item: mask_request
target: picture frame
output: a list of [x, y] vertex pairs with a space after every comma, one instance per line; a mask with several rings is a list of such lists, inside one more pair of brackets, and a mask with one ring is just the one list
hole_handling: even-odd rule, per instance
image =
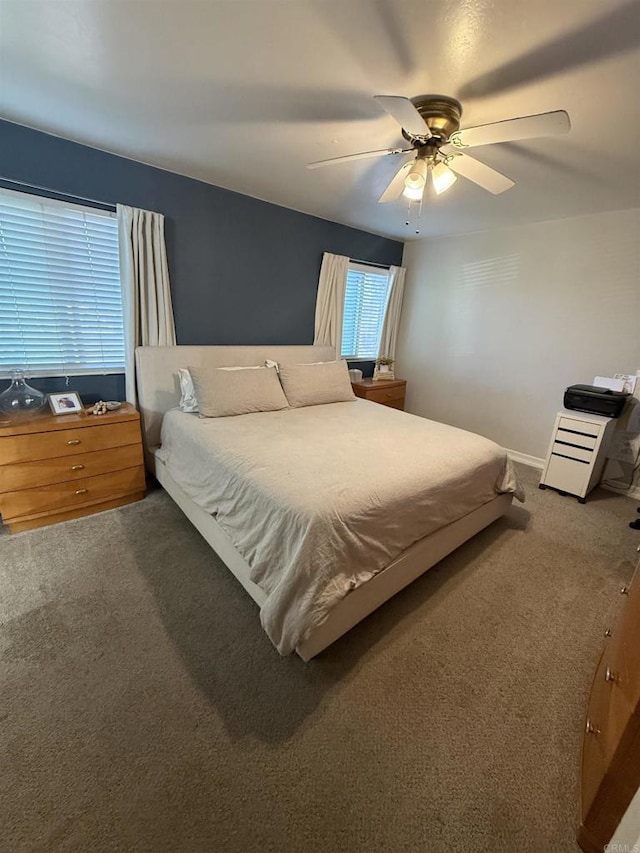
[[83, 404], [77, 392], [68, 391], [70, 392], [59, 392], [48, 395], [48, 401], [53, 414], [56, 415], [75, 414], [83, 412]]
[[395, 374], [393, 365], [377, 365], [376, 363], [374, 370], [373, 378], [375, 381], [382, 380], [395, 380]]

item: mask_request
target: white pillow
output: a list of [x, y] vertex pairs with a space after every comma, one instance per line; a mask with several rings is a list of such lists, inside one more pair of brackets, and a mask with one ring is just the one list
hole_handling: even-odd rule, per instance
[[244, 370], [232, 370], [221, 368], [199, 367], [189, 367], [198, 402], [200, 417], [225, 417], [258, 412], [277, 411], [288, 407], [287, 400], [280, 384], [275, 368], [264, 368]]
[[279, 364], [279, 371], [280, 380], [290, 406], [295, 408], [299, 407], [356, 400], [352, 389], [346, 361], [334, 361], [308, 364]]
[[181, 394], [179, 406], [181, 411], [190, 413], [199, 411], [198, 404], [190, 372], [185, 368], [180, 368], [178, 372]]

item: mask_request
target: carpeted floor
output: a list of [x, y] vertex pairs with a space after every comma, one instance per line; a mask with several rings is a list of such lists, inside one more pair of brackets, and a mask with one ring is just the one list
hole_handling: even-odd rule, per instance
[[585, 700], [604, 631], [622, 602], [617, 590], [632, 574], [639, 534], [628, 528], [636, 503], [604, 491], [596, 492], [586, 505], [535, 488], [538, 472], [521, 468], [529, 499], [422, 577], [312, 663], [278, 656], [261, 631], [255, 605], [165, 494], [155, 490], [140, 504], [67, 524], [0, 539], [0, 850], [5, 851], [129, 851], [327, 853], [373, 851], [420, 853], [500, 851], [574, 852], [579, 752]]

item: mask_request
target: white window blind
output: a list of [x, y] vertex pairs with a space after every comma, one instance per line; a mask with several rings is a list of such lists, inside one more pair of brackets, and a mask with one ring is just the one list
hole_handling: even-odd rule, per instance
[[350, 263], [346, 283], [341, 354], [343, 358], [362, 359], [377, 359], [380, 340], [389, 293], [389, 274], [387, 270], [361, 264]]
[[117, 226], [115, 215], [105, 211], [0, 189], [0, 376], [15, 368], [24, 368], [31, 376], [124, 372], [124, 343]]

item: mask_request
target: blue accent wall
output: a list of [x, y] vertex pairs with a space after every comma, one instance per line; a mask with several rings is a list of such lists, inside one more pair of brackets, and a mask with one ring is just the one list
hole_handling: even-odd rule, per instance
[[[161, 212], [166, 216], [165, 231], [178, 344], [312, 344], [317, 283], [322, 253], [326, 251], [376, 263], [400, 265], [404, 244], [262, 201], [15, 124], [0, 120], [0, 178], [113, 204], [119, 203]], [[70, 384], [85, 400], [124, 398], [124, 381], [122, 376], [73, 378]], [[64, 379], [32, 380], [33, 385], [47, 391], [64, 390]]]

